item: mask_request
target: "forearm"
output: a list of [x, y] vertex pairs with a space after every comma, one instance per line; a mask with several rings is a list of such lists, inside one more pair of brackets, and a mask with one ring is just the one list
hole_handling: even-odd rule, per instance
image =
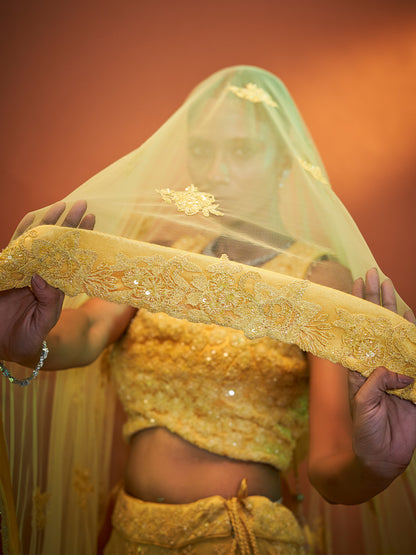
[[[356, 397], [353, 406], [353, 419], [348, 396], [348, 379], [354, 377], [340, 366], [336, 366], [329, 362], [315, 357], [310, 357], [311, 378], [310, 383], [310, 430], [309, 473], [311, 482], [321, 495], [331, 503], [350, 504], [361, 503], [373, 497], [387, 487], [405, 468], [411, 457], [411, 443], [403, 456], [398, 456], [411, 436], [415, 420], [413, 413], [416, 409], [408, 402], [383, 393], [382, 398], [383, 402], [404, 405], [410, 412], [406, 420], [394, 427], [394, 431], [387, 426], [384, 411], [372, 414], [372, 425], [368, 418], [368, 404], [360, 402], [360, 396]], [[363, 390], [370, 386], [370, 391], [378, 391], [371, 383], [380, 374], [376, 371]], [[363, 408], [357, 413], [357, 400]], [[397, 407], [391, 407], [390, 413], [394, 413]], [[364, 379], [357, 375], [361, 383]], [[398, 387], [395, 382], [391, 388]]]
[[[84, 366], [93, 362], [108, 345], [117, 340], [126, 328], [135, 311], [132, 307], [110, 303], [96, 299], [91, 299], [77, 309], [67, 309], [63, 310], [59, 321], [46, 338], [49, 350], [49, 355], [45, 362], [43, 370], [56, 370]], [[34, 360], [28, 366], [35, 366], [38, 361]]]
[[[361, 503], [373, 497], [382, 491], [405, 470], [412, 458], [416, 447], [416, 405], [389, 392], [409, 386], [413, 379], [378, 366], [366, 379], [358, 373], [344, 370], [324, 360], [310, 357], [311, 374], [310, 389], [310, 447], [309, 470], [311, 482], [329, 502], [347, 504]], [[379, 304], [381, 295], [382, 305], [396, 312], [395, 292], [391, 282], [387, 280], [380, 286], [377, 271], [373, 269], [367, 273], [365, 282], [359, 279], [354, 283], [353, 294]], [[410, 312], [407, 319], [415, 321]]]
[[400, 472], [387, 467], [383, 470], [374, 467], [370, 464], [359, 459], [352, 451], [325, 456], [309, 464], [309, 477], [312, 484], [329, 503], [350, 505], [362, 503], [370, 499], [385, 489], [395, 478]]
[[46, 339], [49, 350], [49, 354], [44, 365], [43, 370], [57, 370], [84, 366], [94, 361], [99, 355], [106, 345], [106, 337], [100, 338], [94, 331], [94, 326], [87, 314], [78, 309], [67, 309], [62, 312], [61, 317], [57, 325], [51, 330]]

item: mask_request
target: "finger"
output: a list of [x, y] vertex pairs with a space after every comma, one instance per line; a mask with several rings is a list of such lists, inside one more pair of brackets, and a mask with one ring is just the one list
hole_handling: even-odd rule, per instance
[[392, 372], [391, 372], [384, 367], [379, 367], [375, 369], [356, 395], [355, 400], [362, 403], [368, 403], [369, 406], [378, 404], [382, 396], [386, 391], [394, 389], [401, 389], [413, 383], [415, 381], [409, 376]]
[[84, 216], [80, 223], [78, 227], [82, 229], [92, 230], [94, 228], [95, 224], [95, 215], [93, 214], [89, 214], [85, 216]]
[[59, 317], [62, 307], [65, 295], [62, 291], [51, 286], [44, 280], [39, 275], [35, 274], [32, 278], [31, 283], [32, 291], [38, 302], [36, 318], [37, 331], [41, 337], [45, 337], [56, 323]]
[[376, 268], [373, 268], [368, 271], [366, 275], [365, 286], [365, 299], [376, 304], [380, 304], [380, 282], [378, 272]]
[[22, 235], [30, 226], [33, 223], [35, 216], [33, 212], [25, 215], [17, 227], [15, 234], [16, 237]]
[[[64, 202], [58, 202], [51, 206], [47, 211], [40, 221], [38, 225], [54, 225], [58, 220], [64, 211], [66, 206]], [[35, 211], [30, 213], [26, 214], [19, 224], [16, 230], [15, 236], [19, 236], [23, 234], [32, 224], [35, 218]]]
[[381, 293], [382, 305], [386, 308], [392, 311], [397, 313], [397, 305], [395, 291], [393, 284], [390, 279], [386, 279], [381, 285]]
[[70, 209], [65, 218], [62, 224], [63, 227], [77, 227], [80, 223], [87, 209], [87, 205], [86, 201], [82, 200], [77, 200]]
[[64, 202], [57, 202], [50, 207], [40, 221], [38, 225], [55, 225], [58, 220], [64, 211], [66, 206]]
[[367, 381], [372, 382], [378, 386], [380, 390], [385, 391], [392, 389], [400, 389], [409, 385], [415, 381], [412, 377], [406, 375], [393, 372], [390, 371], [384, 367], [377, 367], [368, 379]]
[[348, 373], [348, 382], [349, 396], [350, 400], [355, 397], [355, 396], [366, 380], [364, 376], [363, 376], [359, 373], [355, 371], [349, 370]]
[[416, 324], [416, 318], [412, 310], [410, 309], [408, 309], [404, 314], [404, 318], [408, 320], [410, 322]]
[[354, 281], [352, 288], [352, 294], [360, 298], [364, 298], [364, 292], [365, 294], [364, 287], [364, 280], [361, 278], [359, 278]]

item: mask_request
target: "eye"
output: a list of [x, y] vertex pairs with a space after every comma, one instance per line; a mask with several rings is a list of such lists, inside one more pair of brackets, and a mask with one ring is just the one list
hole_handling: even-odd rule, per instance
[[189, 149], [189, 153], [193, 158], [202, 160], [203, 159], [211, 158], [213, 151], [212, 145], [209, 142], [205, 141], [198, 140], [190, 141]]
[[246, 146], [240, 146], [242, 147], [237, 147], [233, 149], [233, 155], [236, 157], [241, 158], [245, 158], [250, 156], [253, 154], [252, 149]]
[[231, 153], [235, 158], [240, 159], [247, 159], [255, 155], [259, 152], [260, 146], [256, 141], [244, 139], [237, 139], [232, 142], [231, 147]]

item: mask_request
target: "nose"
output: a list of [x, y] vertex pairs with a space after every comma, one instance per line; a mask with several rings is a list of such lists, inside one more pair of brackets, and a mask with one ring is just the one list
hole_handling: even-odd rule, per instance
[[207, 179], [210, 184], [215, 185], [228, 184], [230, 181], [229, 168], [223, 152], [219, 150], [215, 153], [210, 166], [207, 173]]

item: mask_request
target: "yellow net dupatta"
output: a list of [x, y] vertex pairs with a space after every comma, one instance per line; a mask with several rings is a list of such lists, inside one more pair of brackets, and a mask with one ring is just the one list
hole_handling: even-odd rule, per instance
[[1, 553], [6, 553], [12, 555], [18, 555], [20, 551], [18, 531], [15, 512], [15, 507], [9, 470], [9, 464], [6, 445], [3, 433], [3, 424], [0, 415], [0, 543]]
[[[0, 290], [28, 286], [33, 274], [38, 273], [50, 284], [61, 289], [69, 296], [84, 294], [157, 312], [165, 312], [171, 316], [195, 322], [211, 323], [240, 329], [251, 339], [268, 336], [285, 342], [297, 344], [303, 350], [337, 363], [368, 376], [377, 366], [385, 366], [391, 370], [416, 377], [416, 327], [400, 316], [382, 307], [347, 294], [309, 281], [230, 261], [225, 254], [220, 259], [145, 242], [131, 240], [102, 233], [49, 226], [42, 226], [31, 230], [9, 245], [2, 253], [0, 259]], [[416, 385], [394, 392], [416, 403]]]
[[[368, 375], [378, 365], [416, 377], [416, 327], [395, 313], [337, 290], [340, 281], [335, 278], [332, 289], [301, 279], [320, 256], [342, 278], [347, 272], [351, 279], [363, 278], [367, 270], [378, 266], [350, 215], [335, 195], [315, 145], [287, 89], [274, 75], [249, 65], [223, 69], [199, 84], [171, 117], [145, 143], [89, 179], [64, 199], [67, 213], [76, 201], [83, 200], [96, 218], [95, 232], [47, 226], [50, 207], [35, 211], [31, 229], [11, 243], [0, 255], [0, 290], [27, 286], [35, 272], [66, 293], [65, 308], [77, 308], [90, 296], [158, 311], [195, 322], [210, 323], [241, 329], [249, 338], [270, 337], [295, 344], [308, 351]], [[120, 477], [111, 458], [118, 453], [113, 442], [121, 435], [115, 415], [115, 393], [103, 359], [88, 367], [56, 372], [42, 372], [29, 388], [16, 388], [5, 379], [0, 383], [2, 413], [22, 549], [26, 553], [95, 553], [100, 522], [111, 484]], [[392, 536], [387, 520], [408, 522], [398, 514], [395, 491], [414, 507], [414, 465], [395, 483], [404, 487], [389, 488], [380, 502], [374, 502], [365, 522], [366, 530], [374, 529], [374, 546], [382, 539], [385, 553], [393, 552], [383, 535]], [[416, 389], [409, 386], [397, 393], [416, 402]], [[408, 517], [413, 516], [408, 504], [400, 502]], [[398, 297], [399, 313], [404, 314], [404, 304]], [[65, 225], [66, 213], [62, 215], [57, 225]], [[307, 246], [305, 251], [296, 250], [296, 245]], [[28, 372], [10, 365], [11, 371]]]

